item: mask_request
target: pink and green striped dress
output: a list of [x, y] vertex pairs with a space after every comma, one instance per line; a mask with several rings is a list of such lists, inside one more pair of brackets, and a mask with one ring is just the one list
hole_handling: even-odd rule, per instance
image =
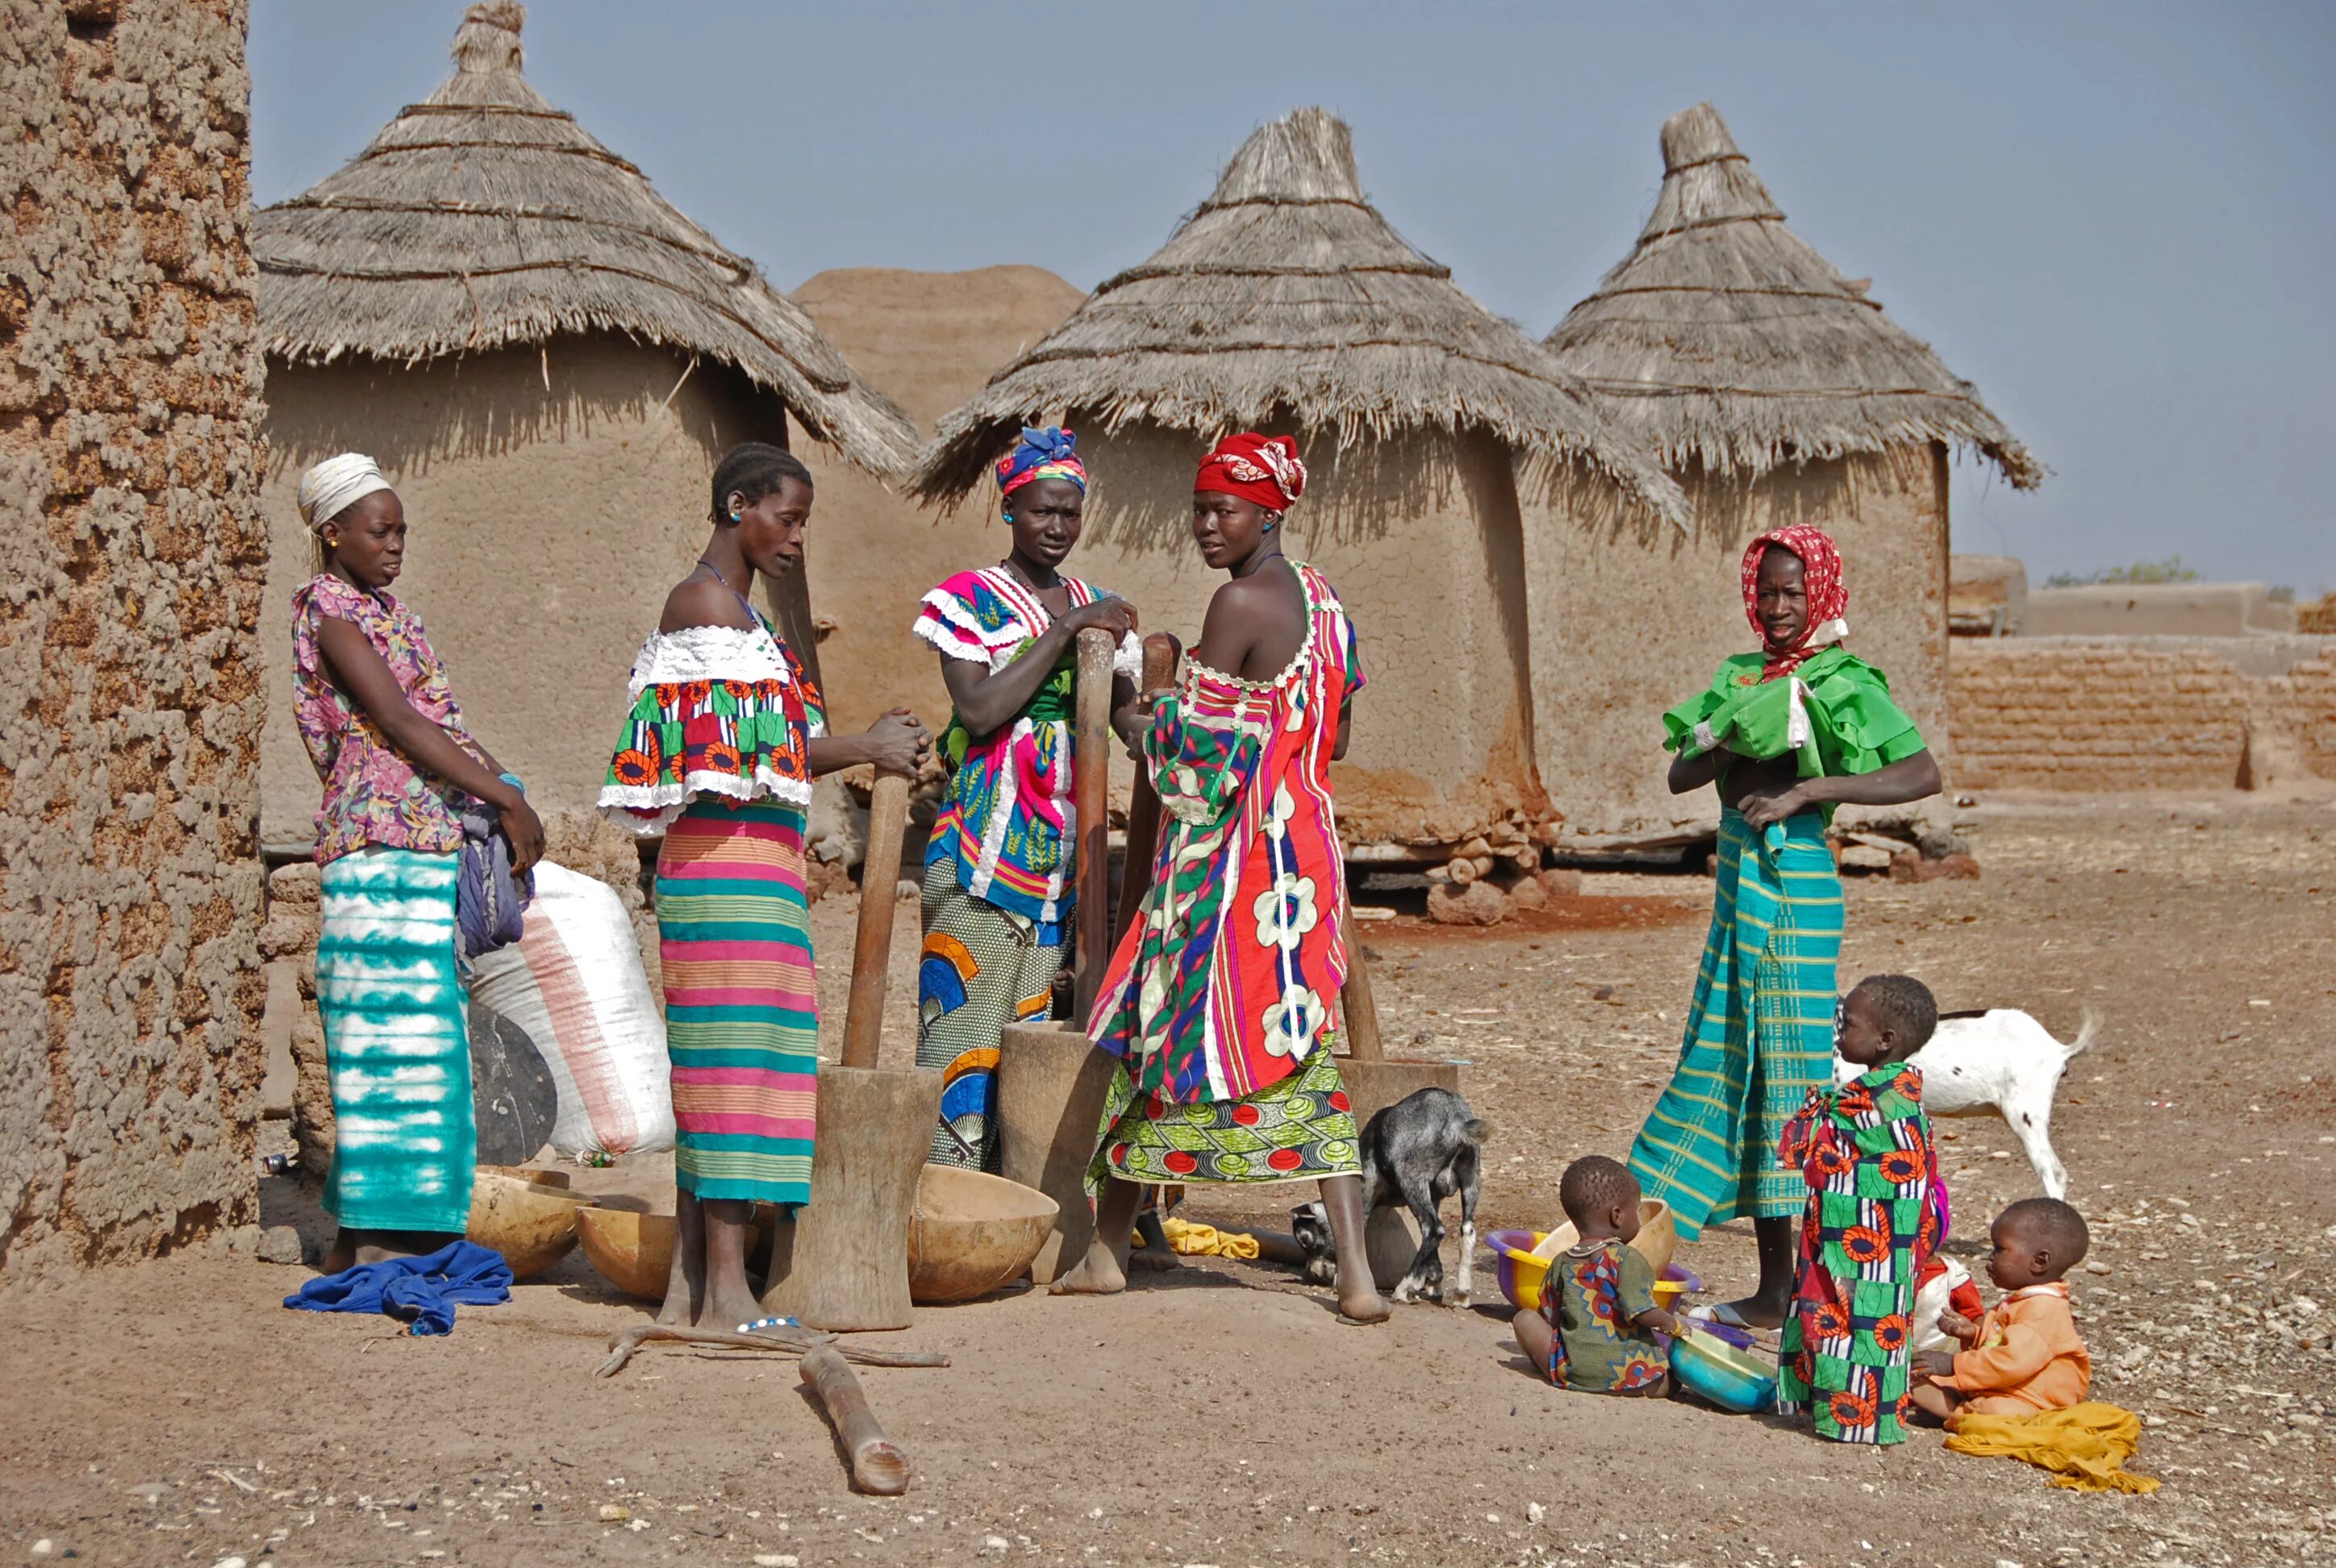
[[811, 789], [806, 742], [824, 733], [821, 697], [791, 651], [765, 622], [751, 629], [706, 626], [652, 636], [636, 661], [630, 683], [634, 704], [599, 801], [604, 813], [643, 834], [664, 831], [656, 883], [676, 1140], [676, 1185], [704, 1200], [760, 1200], [794, 1208], [808, 1203], [815, 1122], [817, 1009], [805, 890], [805, 832]]

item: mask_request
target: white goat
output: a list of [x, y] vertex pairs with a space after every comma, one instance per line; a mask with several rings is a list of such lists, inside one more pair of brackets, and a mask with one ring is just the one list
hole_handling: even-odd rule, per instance
[[[2070, 1060], [2095, 1044], [2098, 1021], [2088, 1008], [2078, 1037], [2068, 1044], [2058, 1040], [2024, 1010], [1994, 1008], [1981, 1012], [1942, 1015], [1932, 1039], [1910, 1059], [1923, 1073], [1925, 1110], [1932, 1116], [1971, 1115], [1996, 1110], [2020, 1143], [2047, 1195], [2064, 1199], [2068, 1175], [2049, 1140], [2049, 1125], [2056, 1089]], [[1844, 1085], [1859, 1076], [1861, 1069], [1835, 1057], [1835, 1079]]]

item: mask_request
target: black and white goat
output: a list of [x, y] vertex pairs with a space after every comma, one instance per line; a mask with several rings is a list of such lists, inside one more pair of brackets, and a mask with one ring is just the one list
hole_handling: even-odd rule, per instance
[[[1445, 1301], [1440, 1244], [1447, 1232], [1439, 1216], [1440, 1203], [1456, 1193], [1461, 1203], [1460, 1263], [1452, 1305], [1467, 1306], [1472, 1294], [1476, 1211], [1481, 1193], [1481, 1150], [1490, 1129], [1456, 1093], [1431, 1086], [1375, 1113], [1361, 1133], [1360, 1155], [1365, 1222], [1377, 1210], [1403, 1203], [1420, 1227], [1422, 1243], [1391, 1295], [1400, 1303], [1424, 1296]], [[1306, 1253], [1305, 1276], [1310, 1282], [1335, 1287], [1337, 1264], [1325, 1206], [1317, 1199], [1292, 1211], [1293, 1235]]]
[[[1973, 1115], [1996, 1111], [2020, 1141], [2047, 1196], [2058, 1199], [2067, 1195], [2067, 1174], [2050, 1142], [2049, 1125], [2057, 1087], [2070, 1060], [2094, 1045], [2098, 1033], [2098, 1018], [2088, 1009], [2078, 1035], [2072, 1042], [2060, 1042], [2026, 1012], [2010, 1008], [1941, 1015], [1934, 1035], [1910, 1060], [1923, 1074], [1923, 1107], [1932, 1116]], [[1858, 1076], [1861, 1069], [1835, 1057], [1835, 1080], [1845, 1084]]]

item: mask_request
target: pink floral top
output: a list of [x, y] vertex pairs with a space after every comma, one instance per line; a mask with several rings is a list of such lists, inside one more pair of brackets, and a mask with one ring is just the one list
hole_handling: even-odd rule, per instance
[[466, 733], [444, 669], [431, 647], [418, 616], [385, 591], [366, 592], [328, 573], [313, 579], [292, 596], [296, 726], [325, 787], [317, 816], [316, 860], [321, 865], [374, 844], [428, 852], [454, 852], [462, 842], [453, 787], [424, 776], [386, 740], [370, 716], [334, 684], [318, 647], [319, 622], [326, 618], [349, 622], [362, 631], [387, 665], [409, 704], [449, 731], [466, 749], [477, 749]]

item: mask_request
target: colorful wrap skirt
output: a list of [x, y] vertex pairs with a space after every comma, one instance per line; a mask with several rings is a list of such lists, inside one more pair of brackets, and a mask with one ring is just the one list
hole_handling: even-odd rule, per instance
[[370, 845], [323, 865], [316, 984], [336, 1120], [334, 1160], [323, 1199], [324, 1209], [346, 1229], [462, 1233], [468, 1225], [476, 1145], [466, 998], [455, 959], [458, 855]]
[[703, 1200], [763, 1200], [793, 1208], [808, 1203], [813, 1148], [817, 1008], [805, 891], [804, 808], [771, 798], [743, 804], [716, 794], [700, 794], [668, 828], [659, 857], [656, 887], [676, 1139], [676, 1185]]
[[1359, 1174], [1358, 1134], [1348, 1096], [1326, 1037], [1296, 1073], [1238, 1099], [1178, 1105], [1139, 1094], [1124, 1068], [1114, 1074], [1108, 1092], [1097, 1151], [1085, 1184], [1093, 1196], [1108, 1178], [1145, 1184], [1202, 1183], [1264, 1184]]
[[1003, 1028], [1012, 1023], [1045, 1020], [1050, 1013], [1053, 985], [1069, 956], [1066, 943], [1039, 944], [1037, 927], [965, 891], [955, 856], [930, 860], [921, 887], [924, 938], [919, 960], [917, 1065], [944, 1074], [940, 1115], [931, 1141], [930, 1162], [995, 1172], [998, 1163], [996, 1076]]
[[1737, 811], [1724, 812], [1718, 839], [1714, 912], [1673, 1077], [1637, 1135], [1628, 1163], [1649, 1195], [1670, 1203], [1680, 1236], [1692, 1240], [1704, 1226], [1737, 1217], [1776, 1218], [1799, 1214], [1807, 1193], [1798, 1173], [1780, 1167], [1776, 1154], [1786, 1123], [1802, 1106], [1810, 1090], [1831, 1083], [1837, 957], [1844, 922], [1843, 894], [1819, 813], [1807, 811], [1756, 834]]

